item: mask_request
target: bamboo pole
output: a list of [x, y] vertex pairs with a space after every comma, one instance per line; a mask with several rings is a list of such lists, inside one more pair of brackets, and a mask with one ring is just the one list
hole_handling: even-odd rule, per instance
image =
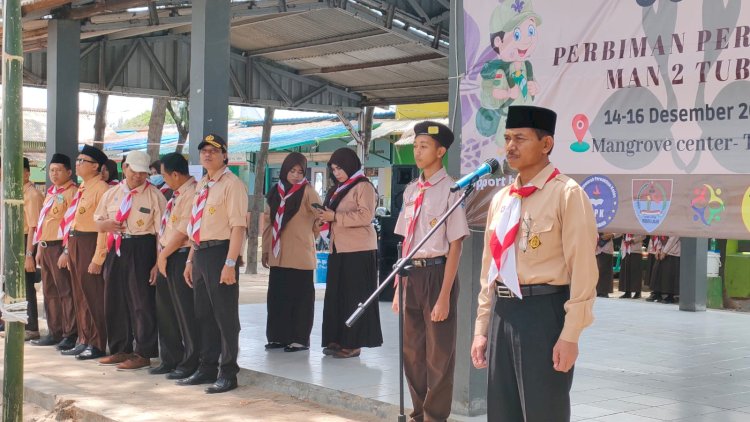
[[[23, 58], [21, 12], [21, 0], [4, 0], [3, 15], [4, 30], [3, 43], [3, 78], [2, 91], [3, 113], [2, 119], [3, 197], [4, 216], [2, 273], [5, 277], [5, 305], [25, 301], [23, 262], [24, 258], [22, 176], [22, 98]], [[3, 391], [3, 422], [22, 422], [23, 398], [23, 348], [25, 328], [23, 322], [10, 322], [5, 324], [6, 330], [5, 345]]]

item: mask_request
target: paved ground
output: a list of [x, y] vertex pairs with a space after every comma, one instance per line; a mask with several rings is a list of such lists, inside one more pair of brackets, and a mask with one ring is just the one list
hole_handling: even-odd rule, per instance
[[[316, 302], [316, 317], [310, 352], [289, 353], [264, 351], [266, 275], [242, 276], [240, 313], [242, 322], [240, 363], [243, 368], [240, 390], [208, 401], [201, 389], [175, 386], [145, 372], [123, 373], [91, 363], [81, 363], [60, 356], [48, 349], [27, 347], [27, 387], [37, 392], [29, 394], [48, 409], [56, 396], [60, 407], [72, 413], [70, 400], [75, 400], [75, 410], [82, 414], [103, 413], [112, 420], [307, 420], [316, 421], [365, 420], [369, 417], [311, 403], [300, 399], [371, 413], [373, 420], [390, 420], [398, 398], [396, 319], [385, 303], [380, 306], [385, 342], [383, 347], [363, 350], [362, 357], [340, 361], [323, 356], [319, 347], [322, 301]], [[728, 311], [680, 312], [675, 306], [612, 298], [596, 300], [596, 323], [583, 335], [572, 395], [574, 421], [598, 422], [676, 420], [686, 422], [709, 421], [750, 421], [750, 315]], [[465, 418], [454, 416], [457, 421], [481, 421], [486, 417]], [[221, 412], [221, 418], [211, 418], [212, 412]], [[324, 290], [318, 289], [317, 295], [320, 300]]]

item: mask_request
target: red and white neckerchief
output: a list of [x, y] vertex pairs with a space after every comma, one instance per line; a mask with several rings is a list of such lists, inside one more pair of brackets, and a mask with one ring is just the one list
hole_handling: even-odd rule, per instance
[[410, 250], [414, 240], [414, 235], [418, 218], [421, 213], [421, 210], [426, 190], [431, 187], [440, 182], [444, 178], [441, 178], [433, 184], [428, 181], [424, 181], [420, 178], [416, 185], [418, 189], [416, 198], [414, 200], [413, 207], [413, 215], [409, 223], [406, 236], [403, 243], [402, 253], [402, 257], [407, 256]]
[[160, 192], [164, 195], [166, 196], [170, 189], [169, 187], [166, 183], [159, 188]]
[[72, 225], [82, 194], [85, 188], [82, 184], [78, 189], [72, 200], [70, 205], [66, 211], [61, 221], [60, 226], [58, 230], [58, 237], [62, 238], [62, 243], [65, 248], [67, 246]]
[[109, 186], [116, 186], [121, 182], [117, 179], [110, 180], [112, 181], [107, 182]]
[[203, 211], [205, 207], [209, 192], [209, 189], [223, 177], [226, 173], [230, 172], [229, 168], [225, 167], [224, 171], [220, 174], [216, 180], [210, 179], [208, 181], [201, 189], [195, 202], [191, 210], [191, 218], [187, 228], [188, 235], [191, 240], [197, 244], [200, 244], [200, 234], [201, 222], [203, 215]]
[[622, 248], [623, 256], [625, 256], [629, 255], [632, 251], [633, 234], [625, 234], [623, 240]]
[[[331, 196], [328, 201], [329, 204], [333, 202], [336, 197], [343, 191], [356, 182], [361, 179], [366, 177], [363, 169], [356, 172], [348, 179], [338, 187]], [[330, 235], [330, 222], [325, 222], [320, 228], [320, 235], [327, 243]]]
[[308, 182], [305, 178], [302, 181], [293, 185], [288, 193], [285, 193], [285, 189], [282, 182], [277, 182], [277, 190], [281, 200], [274, 219], [272, 230], [272, 250], [274, 257], [278, 257], [280, 252], [280, 232], [283, 226], [284, 221], [283, 220], [286, 200], [298, 191], [306, 186]]
[[[126, 194], [122, 200], [115, 216], [115, 221], [119, 223], [125, 222], [128, 218], [132, 208], [133, 196], [139, 192], [135, 189], [129, 189], [127, 185], [126, 181], [121, 182], [121, 187]], [[120, 256], [120, 250], [122, 239], [122, 233], [110, 232], [107, 236], [107, 251], [110, 251], [114, 243], [117, 256]], [[144, 193], [150, 184], [150, 182], [146, 181], [144, 187]]]
[[48, 199], [44, 204], [42, 210], [41, 208], [40, 214], [35, 231], [33, 237], [33, 244], [37, 244], [40, 240], [41, 235], [42, 231], [42, 226], [45, 218], [54, 203], [57, 196], [62, 194], [70, 185], [58, 187], [51, 185], [47, 191]]
[[[494, 281], [499, 277], [501, 282], [518, 298], [522, 298], [516, 267], [515, 242], [520, 225], [522, 199], [530, 196], [538, 190], [537, 186], [529, 185], [517, 189], [514, 183], [511, 187], [510, 192], [503, 205], [499, 220], [491, 237], [489, 244], [492, 256], [488, 276], [488, 287], [491, 292], [494, 288]], [[561, 173], [556, 168], [545, 182], [545, 184]]]
[[652, 237], [653, 243], [653, 253], [656, 254], [661, 253], [667, 241], [668, 237], [666, 236], [654, 236]]
[[[175, 190], [172, 197], [169, 200], [166, 205], [165, 211], [162, 217], [160, 225], [159, 236], [162, 237], [165, 231], [168, 222], [171, 215], [177, 199], [180, 194], [180, 190]], [[193, 185], [197, 182], [191, 177], [187, 183]]]

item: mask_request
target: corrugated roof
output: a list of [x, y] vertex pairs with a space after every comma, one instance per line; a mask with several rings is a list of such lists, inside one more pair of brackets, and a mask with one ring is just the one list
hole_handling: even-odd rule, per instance
[[[325, 121], [303, 124], [274, 126], [271, 137], [270, 150], [282, 150], [316, 143], [331, 139], [350, 137], [349, 133], [342, 123]], [[262, 131], [262, 127], [236, 127], [230, 128], [229, 137], [229, 153], [256, 152], [260, 150]], [[120, 151], [145, 150], [147, 146], [147, 138], [143, 132], [117, 134], [104, 141], [104, 151]], [[178, 134], [167, 129], [161, 140], [160, 153], [166, 153], [174, 152], [177, 146]], [[377, 122], [376, 127], [381, 124]]]

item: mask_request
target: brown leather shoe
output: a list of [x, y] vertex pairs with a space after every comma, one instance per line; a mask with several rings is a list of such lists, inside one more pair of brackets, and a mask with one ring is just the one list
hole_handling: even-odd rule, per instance
[[129, 371], [142, 369], [150, 367], [150, 359], [142, 357], [134, 353], [131, 358], [117, 365], [117, 371]]
[[118, 353], [103, 358], [98, 361], [100, 365], [117, 365], [130, 359], [134, 355], [131, 353], [118, 352]]

